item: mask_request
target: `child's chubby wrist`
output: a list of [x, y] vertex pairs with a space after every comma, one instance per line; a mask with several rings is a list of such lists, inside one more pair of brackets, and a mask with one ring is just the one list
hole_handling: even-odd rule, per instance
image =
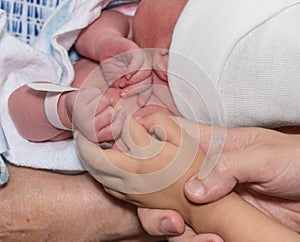
[[78, 91], [72, 91], [68, 92], [62, 93], [59, 99], [58, 106], [58, 111], [59, 117], [63, 125], [67, 128], [71, 130], [72, 130], [72, 112], [70, 104], [71, 103], [69, 99], [70, 99], [72, 94], [73, 95]]

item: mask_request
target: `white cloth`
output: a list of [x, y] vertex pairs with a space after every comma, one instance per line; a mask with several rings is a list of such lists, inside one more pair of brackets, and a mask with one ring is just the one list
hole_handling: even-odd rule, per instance
[[81, 29], [85, 27], [100, 15], [101, 11], [111, 0], [68, 0], [60, 4], [56, 10], [47, 21], [41, 33], [33, 46], [26, 45], [15, 38], [4, 32], [4, 26], [6, 22], [6, 13], [0, 9], [0, 107], [2, 124], [10, 149], [4, 155], [11, 163], [23, 166], [68, 171], [82, 171], [84, 169], [77, 157], [74, 146], [72, 141], [36, 143], [30, 142], [22, 138], [16, 130], [8, 112], [7, 101], [10, 93], [17, 88], [29, 82], [38, 81], [48, 81], [68, 85], [70, 84], [74, 77], [74, 72], [68, 56], [68, 50], [71, 48]]
[[186, 118], [201, 122], [231, 126], [252, 126], [275, 127], [287, 125], [300, 125], [300, 119], [300, 1], [292, 0], [214, 0], [189, 0], [176, 25], [171, 45], [168, 70], [170, 87], [176, 103], [180, 111]]

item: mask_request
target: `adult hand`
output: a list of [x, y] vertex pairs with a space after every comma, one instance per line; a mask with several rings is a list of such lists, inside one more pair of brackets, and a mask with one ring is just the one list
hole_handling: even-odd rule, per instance
[[192, 201], [196, 203], [204, 203], [216, 200], [222, 197], [234, 189], [242, 197], [262, 211], [288, 227], [296, 231], [300, 232], [300, 182], [299, 178], [300, 164], [300, 135], [290, 135], [271, 130], [256, 128], [250, 128], [246, 129], [228, 129], [224, 151], [219, 158], [218, 163], [212, 172], [202, 180], [196, 175], [185, 185], [185, 195]]
[[144, 208], [138, 208], [138, 215], [142, 224], [144, 228], [150, 235], [159, 236], [163, 236], [167, 237], [169, 242], [187, 242], [185, 241], [194, 242], [225, 242], [218, 235], [209, 233], [205, 234], [197, 234], [189, 227], [185, 225], [184, 221], [179, 213], [175, 211], [171, 210], [148, 209]]
[[[187, 197], [191, 200], [197, 203], [203, 203], [220, 198], [233, 189], [237, 183], [242, 183], [245, 185], [239, 185], [235, 190], [245, 199], [262, 211], [278, 220], [290, 228], [300, 232], [300, 213], [299, 190], [299, 180], [296, 176], [299, 163], [297, 163], [299, 140], [299, 136], [292, 136], [269, 130], [257, 128], [233, 128], [227, 130], [223, 153], [217, 165], [211, 174], [205, 179], [200, 180], [196, 174], [186, 185], [185, 192]], [[143, 226], [150, 234], [157, 235], [180, 235], [184, 230], [184, 223], [179, 214], [173, 211], [165, 210], [146, 211], [146, 210], [138, 213]], [[200, 133], [194, 135], [199, 135], [203, 149], [206, 153], [210, 144], [211, 134], [211, 127], [200, 124]], [[189, 241], [198, 237], [190, 231], [185, 231], [183, 236], [189, 236]], [[295, 179], [290, 179], [291, 175]]]
[[[179, 214], [173, 211], [165, 211], [167, 216], [163, 218], [164, 216], [160, 214], [160, 210], [156, 210], [157, 214], [149, 212], [151, 210], [140, 210], [140, 216], [145, 218], [150, 226], [148, 229], [148, 233], [155, 235], [174, 235], [182, 233], [185, 230], [185, 233], [178, 237], [175, 237], [169, 240], [172, 241], [197, 241], [201, 242], [210, 241], [223, 241], [219, 236], [211, 234], [200, 235], [196, 235], [193, 231], [189, 229], [185, 229], [184, 223]], [[89, 166], [92, 165], [90, 170], [94, 175], [94, 176], [99, 178], [99, 180], [103, 182], [104, 180], [103, 176], [109, 174], [113, 172], [109, 177], [114, 177], [120, 174], [116, 174], [116, 170], [110, 171], [106, 165], [103, 164], [106, 162], [101, 162], [103, 156], [103, 152], [106, 153], [105, 156], [109, 156], [113, 159], [109, 159], [110, 161], [114, 161], [118, 163], [118, 157], [110, 151], [105, 152], [100, 150], [97, 146], [93, 145], [81, 136], [80, 137], [76, 135], [75, 139], [78, 146], [79, 152], [85, 159], [85, 163], [90, 161]], [[173, 217], [175, 222], [172, 224], [178, 227], [174, 229], [174, 233], [167, 230], [172, 227], [168, 225], [170, 218], [172, 222]], [[109, 191], [116, 196], [124, 199], [123, 195], [117, 192]], [[160, 116], [156, 116], [158, 119], [158, 121], [161, 121]], [[125, 158], [126, 157], [122, 157], [122, 165]], [[149, 130], [152, 126], [146, 128]], [[133, 161], [131, 158], [131, 164]], [[147, 212], [149, 215], [151, 216], [147, 216]], [[147, 219], [147, 217], [152, 220]], [[140, 122], [143, 120], [139, 120]]]

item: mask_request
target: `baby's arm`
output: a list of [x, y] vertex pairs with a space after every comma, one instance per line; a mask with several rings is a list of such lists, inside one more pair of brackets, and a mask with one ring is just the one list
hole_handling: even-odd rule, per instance
[[[83, 59], [74, 65], [75, 73], [75, 79], [71, 85], [79, 88], [87, 88], [78, 91], [64, 93], [60, 96], [58, 104], [58, 113], [63, 125], [71, 130], [73, 125], [79, 129], [90, 139], [98, 142], [112, 140], [113, 136], [117, 136], [121, 129], [122, 117], [122, 112], [117, 112], [111, 106], [111, 100], [102, 95], [107, 87], [101, 74], [101, 70], [96, 63]], [[45, 92], [35, 91], [25, 85], [15, 90], [10, 96], [8, 104], [11, 117], [20, 134], [26, 139], [33, 141], [40, 142], [49, 140], [54, 141], [66, 139], [73, 137], [71, 132], [56, 128], [50, 124], [46, 116], [44, 108]], [[97, 87], [95, 88], [88, 88], [86, 87]]]
[[15, 126], [22, 137], [28, 140], [33, 141], [40, 142], [48, 140], [53, 140], [53, 141], [66, 139], [72, 136], [71, 132], [66, 132], [66, 131], [57, 129], [50, 124], [47, 119], [44, 109], [44, 104], [45, 92], [35, 91], [25, 85], [15, 90], [10, 96], [9, 99], [8, 104], [10, 115], [13, 121]]
[[122, 88], [121, 95], [125, 97], [139, 94], [140, 98], [137, 102], [142, 106], [146, 103], [151, 94], [150, 85], [152, 81], [151, 76], [151, 62], [147, 54], [132, 41], [132, 17], [123, 14], [115, 11], [108, 10], [102, 12], [99, 18], [82, 31], [77, 40], [75, 46], [77, 51], [86, 58], [89, 58], [100, 63], [105, 77], [108, 84], [113, 86]]
[[[116, 191], [107, 189], [113, 196], [131, 202], [140, 207], [172, 209], [180, 212], [188, 224], [192, 226], [197, 233], [215, 233], [220, 235], [225, 241], [236, 242], [244, 241], [247, 242], [256, 242], [260, 241], [265, 242], [300, 241], [299, 235], [271, 219], [249, 204], [234, 193], [229, 194], [221, 200], [205, 205], [199, 205], [189, 202], [185, 197], [183, 188], [186, 181], [201, 168], [204, 157], [202, 150], [198, 149], [194, 155], [194, 160], [185, 173], [184, 169], [176, 181], [166, 188], [162, 187], [161, 190], [150, 189], [154, 184], [146, 181], [150, 178], [146, 177], [141, 181], [148, 190], [144, 195], [141, 191], [129, 194], [130, 189], [126, 189], [126, 193]], [[115, 165], [127, 172], [135, 174], [157, 173], [176, 159], [177, 155], [184, 151], [180, 150], [183, 146], [188, 136], [183, 135], [180, 127], [167, 116], [154, 114], [139, 120], [148, 131], [152, 130], [161, 140], [167, 140], [160, 151], [150, 158], [143, 158], [141, 153], [135, 153], [136, 146], [147, 148], [155, 143], [143, 129], [134, 120], [128, 127], [130, 132], [131, 142], [133, 141], [135, 145], [127, 143], [129, 147], [133, 147], [127, 155], [110, 150], [100, 150], [100, 148], [88, 142], [79, 134], [76, 139], [79, 153], [85, 162], [89, 164], [90, 170], [95, 177], [100, 181], [104, 181], [106, 186], [109, 187], [109, 180], [105, 180], [105, 176], [97, 177], [95, 170], [100, 170], [103, 163], [103, 156]], [[112, 175], [122, 180], [122, 175], [115, 168]], [[180, 157], [182, 162], [188, 162], [189, 152], [186, 156]], [[122, 135], [122, 139], [126, 141], [127, 138]], [[170, 172], [169, 177], [175, 173]], [[99, 161], [94, 159], [99, 156]], [[107, 166], [105, 166], [107, 176]], [[162, 180], [166, 177], [161, 177]]]
[[136, 44], [131, 40], [131, 27], [132, 17], [127, 16], [115, 11], [108, 10], [102, 12], [100, 17], [82, 31], [77, 40], [75, 46], [77, 51], [82, 55], [95, 61], [101, 62], [116, 55], [129, 50], [138, 48]]

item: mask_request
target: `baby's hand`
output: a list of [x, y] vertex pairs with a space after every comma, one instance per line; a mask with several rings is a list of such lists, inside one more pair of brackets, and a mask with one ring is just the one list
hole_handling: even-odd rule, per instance
[[110, 105], [112, 105], [111, 100], [104, 96], [100, 89], [91, 87], [89, 88], [81, 89], [81, 90], [69, 93], [66, 101], [67, 111], [69, 115], [73, 125], [74, 129], [77, 129], [90, 140], [94, 142], [100, 142], [111, 141], [117, 139], [121, 132], [123, 123], [125, 119], [125, 112], [121, 110], [118, 111]]
[[123, 98], [138, 94], [139, 96], [138, 103], [141, 107], [147, 102], [151, 94], [152, 75], [151, 62], [147, 54], [132, 41], [123, 37], [110, 35], [102, 37], [97, 42], [98, 48], [97, 52], [98, 56], [104, 76], [108, 84], [114, 87], [122, 88], [121, 94]]

